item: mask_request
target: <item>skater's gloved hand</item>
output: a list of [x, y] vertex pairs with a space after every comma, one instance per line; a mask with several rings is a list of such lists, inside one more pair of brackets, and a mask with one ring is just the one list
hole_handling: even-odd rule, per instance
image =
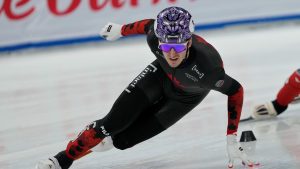
[[119, 39], [121, 36], [122, 38], [121, 31], [123, 25], [121, 25], [114, 23], [110, 23], [110, 22], [106, 24], [99, 33], [100, 35], [101, 36], [107, 40], [112, 41]]
[[227, 151], [229, 159], [228, 168], [233, 168], [235, 158], [236, 159], [241, 159], [243, 163], [249, 167], [253, 167], [254, 163], [251, 161], [250, 160], [246, 154], [244, 153], [243, 149], [240, 145], [237, 140], [237, 135], [235, 134], [229, 134], [231, 135], [227, 135]]

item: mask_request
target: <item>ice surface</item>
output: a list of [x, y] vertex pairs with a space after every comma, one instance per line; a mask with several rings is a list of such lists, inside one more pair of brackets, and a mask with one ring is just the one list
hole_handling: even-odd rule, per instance
[[[143, 38], [136, 38], [113, 42], [109, 42], [90, 46], [53, 49], [34, 52], [24, 52], [0, 56], [0, 125], [0, 169], [33, 169], [37, 161], [55, 154], [65, 148], [68, 141], [72, 138], [88, 123], [104, 116], [120, 93], [134, 77], [154, 59]], [[165, 132], [145, 142], [125, 151], [117, 150], [100, 153], [94, 153], [75, 162], [72, 168], [77, 169], [213, 169], [227, 168], [226, 146], [227, 100], [226, 96], [216, 92], [212, 92], [205, 100], [189, 114]], [[223, 59], [226, 72], [243, 84], [245, 91], [243, 117], [249, 115], [252, 107], [257, 104], [274, 99], [275, 95], [289, 75], [300, 66], [300, 27], [295, 25], [287, 25], [262, 29], [211, 32], [207, 33], [198, 32], [218, 49]], [[265, 121], [240, 123], [239, 134], [244, 130], [253, 130], [257, 140], [256, 158], [262, 163], [261, 168], [270, 169], [300, 169], [300, 104], [290, 106], [286, 112], [277, 118]], [[243, 168], [239, 161], [236, 168]]]

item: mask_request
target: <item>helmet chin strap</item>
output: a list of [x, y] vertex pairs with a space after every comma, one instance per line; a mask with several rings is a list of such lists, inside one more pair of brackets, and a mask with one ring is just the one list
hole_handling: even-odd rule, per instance
[[184, 60], [186, 60], [187, 59], [189, 55], [190, 49], [188, 47]]
[[189, 50], [188, 48], [185, 56], [185, 57], [182, 62], [183, 64], [188, 58], [189, 54]]
[[[188, 58], [190, 50], [188, 47], [186, 53], [185, 57], [180, 64], [183, 64]], [[188, 43], [187, 46], [189, 45]], [[189, 43], [190, 43], [190, 42], [189, 41]]]

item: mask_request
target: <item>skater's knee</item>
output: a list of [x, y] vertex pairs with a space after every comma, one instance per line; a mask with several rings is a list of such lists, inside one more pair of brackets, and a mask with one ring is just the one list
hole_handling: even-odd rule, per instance
[[118, 137], [114, 137], [116, 138], [113, 138], [113, 143], [114, 147], [120, 150], [124, 150], [132, 147], [135, 145], [132, 144], [127, 140], [122, 139]]
[[112, 137], [115, 148], [122, 150], [124, 150], [132, 147], [155, 136], [165, 130], [166, 128], [162, 126], [156, 117], [148, 117], [143, 123], [139, 123], [132, 126], [126, 130]]
[[[113, 133], [108, 132], [104, 124], [106, 120], [105, 118], [103, 119], [102, 119], [95, 121], [97, 123], [98, 129], [101, 134], [105, 134], [106, 136], [104, 140], [105, 142], [105, 139], [107, 143], [104, 144], [106, 144], [105, 147], [101, 145], [98, 145], [96, 149], [92, 151], [94, 151], [98, 152], [99, 150], [97, 149], [100, 149], [100, 151], [104, 151], [106, 149], [110, 149], [114, 147], [121, 150], [124, 150], [133, 146], [129, 140], [126, 140], [126, 138], [124, 136], [114, 135], [114, 131]], [[112, 137], [111, 135], [112, 133]]]
[[104, 119], [100, 119], [95, 121], [94, 122], [96, 126], [96, 128], [95, 126], [97, 134], [102, 135], [104, 137], [110, 136], [111, 133], [108, 131], [107, 130], [104, 124]]
[[113, 142], [111, 137], [109, 136], [107, 137], [106, 137], [97, 145], [91, 149], [92, 151], [97, 152], [101, 152], [110, 150], [110, 149], [114, 148]]

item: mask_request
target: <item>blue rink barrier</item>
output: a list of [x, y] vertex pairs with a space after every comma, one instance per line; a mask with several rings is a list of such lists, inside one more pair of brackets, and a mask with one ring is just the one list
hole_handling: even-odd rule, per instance
[[[276, 22], [289, 21], [300, 20], [300, 14], [294, 14], [292, 15], [278, 16], [259, 18], [246, 19], [230, 21], [221, 22], [206, 24], [200, 24], [195, 26], [195, 30], [197, 31], [202, 30], [206, 30], [221, 29], [226, 27], [243, 25], [267, 23], [272, 23]], [[88, 37], [74, 38], [68, 39], [64, 39], [51, 41], [33, 42], [24, 43], [11, 45], [9, 46], [1, 46], [0, 48], [0, 52], [11, 52], [24, 49], [33, 48], [41, 48], [66, 45], [83, 43], [94, 42], [103, 41], [104, 39], [99, 36], [92, 36]]]

